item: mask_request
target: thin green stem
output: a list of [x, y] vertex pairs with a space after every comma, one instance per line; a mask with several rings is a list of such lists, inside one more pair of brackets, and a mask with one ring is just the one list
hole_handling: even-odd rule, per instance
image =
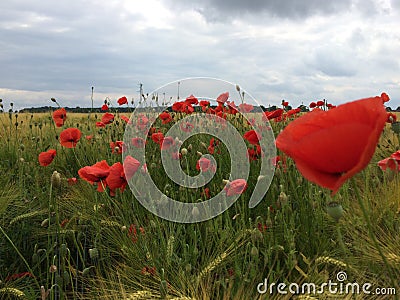
[[[34, 273], [30, 266], [24, 257], [15, 245], [11, 239], [3, 229], [0, 225], [0, 230], [1, 232], [11, 245], [14, 249], [18, 255], [22, 260], [26, 266], [29, 272], [33, 275], [34, 275]], [[40, 285], [35, 276], [33, 278], [35, 282], [39, 289], [40, 289]]]
[[[394, 271], [390, 266], [385, 256], [375, 235], [373, 229], [369, 216], [358, 188], [354, 179], [352, 179], [352, 182], [355, 192], [358, 203], [362, 211], [363, 215], [364, 218], [366, 222], [369, 235], [372, 240], [374, 245], [379, 253], [387, 270], [391, 272], [390, 273], [391, 275]], [[393, 276], [390, 276], [392, 286], [395, 287], [397, 286]], [[397, 295], [395, 299], [398, 299]]]

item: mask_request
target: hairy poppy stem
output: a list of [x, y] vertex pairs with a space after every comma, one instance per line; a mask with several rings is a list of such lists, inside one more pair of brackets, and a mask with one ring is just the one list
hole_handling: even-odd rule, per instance
[[[374, 234], [372, 225], [368, 214], [362, 199], [358, 188], [356, 183], [354, 179], [352, 178], [351, 180], [353, 185], [358, 203], [362, 211], [363, 215], [364, 218], [367, 224], [368, 234], [369, 232], [370, 238], [371, 238], [383, 261], [386, 268], [386, 269], [392, 271], [390, 272], [392, 275], [393, 268], [391, 268], [380, 246], [375, 234]], [[391, 275], [390, 277], [392, 286], [395, 287], [397, 286], [395, 281]], [[397, 295], [396, 294], [396, 299], [398, 299]]]

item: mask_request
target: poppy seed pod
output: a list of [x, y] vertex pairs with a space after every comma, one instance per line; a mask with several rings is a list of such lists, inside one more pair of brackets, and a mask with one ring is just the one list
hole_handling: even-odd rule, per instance
[[53, 187], [60, 187], [61, 185], [61, 178], [60, 173], [59, 173], [56, 171], [54, 171], [51, 177], [51, 183]]
[[337, 202], [332, 201], [327, 204], [327, 212], [329, 216], [333, 218], [337, 223], [342, 216], [343, 216], [343, 211], [344, 213], [342, 206]]

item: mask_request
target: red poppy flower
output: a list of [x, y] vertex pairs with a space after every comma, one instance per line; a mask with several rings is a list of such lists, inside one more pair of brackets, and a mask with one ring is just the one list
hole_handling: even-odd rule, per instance
[[60, 108], [60, 109], [55, 110], [52, 115], [52, 117], [55, 123], [56, 127], [61, 127], [63, 126], [65, 121], [67, 117], [66, 114], [66, 110], [64, 108]]
[[239, 195], [243, 193], [246, 189], [247, 187], [247, 183], [245, 179], [236, 179], [226, 185], [224, 189], [225, 191], [227, 196]]
[[98, 185], [98, 189], [96, 189], [100, 192], [104, 191], [104, 187], [107, 185], [105, 181], [110, 172], [110, 167], [105, 160], [103, 160], [91, 166], [86, 166], [78, 170], [78, 175], [83, 179], [91, 184], [95, 184], [96, 182]]
[[112, 123], [114, 120], [114, 115], [110, 113], [105, 113], [102, 117], [101, 122], [105, 124], [106, 125]]
[[96, 127], [97, 127], [101, 128], [106, 126], [107, 125], [102, 122], [96, 122]]
[[289, 117], [295, 115], [301, 111], [301, 109], [299, 108], [295, 108], [297, 109], [292, 109], [287, 112], [287, 116]]
[[290, 104], [288, 103], [290, 102], [282, 100], [282, 106], [286, 107]]
[[130, 123], [130, 119], [127, 117], [123, 115], [121, 115], [120, 118], [127, 123]]
[[118, 162], [114, 164], [109, 168], [109, 174], [106, 178], [106, 183], [110, 190], [114, 193], [117, 188], [120, 188], [122, 193], [123, 192], [127, 184], [126, 178], [125, 176], [124, 169], [123, 165], [119, 162]]
[[388, 113], [387, 118], [387, 123], [392, 123], [396, 122], [397, 118], [396, 114], [392, 113]]
[[180, 160], [182, 158], [182, 154], [179, 152], [172, 152], [171, 155], [172, 159], [175, 160]]
[[119, 98], [117, 101], [119, 105], [127, 104], [128, 102], [127, 97], [123, 96], [124, 97]]
[[291, 122], [279, 135], [275, 141], [278, 148], [294, 159], [297, 167], [305, 178], [321, 186], [331, 189], [334, 195], [344, 182], [363, 169], [371, 159], [386, 121], [387, 117], [381, 96], [359, 100], [341, 105], [330, 111], [315, 110]]
[[205, 108], [206, 107], [210, 106], [210, 102], [205, 100], [201, 100], [199, 103], [199, 105]]
[[162, 112], [159, 116], [159, 117], [162, 121], [162, 124], [167, 124], [172, 121], [172, 116], [167, 112]]
[[197, 161], [196, 165], [196, 169], [202, 172], [206, 172], [209, 171], [214, 172], [216, 171], [216, 167], [211, 160], [208, 159], [204, 157], [202, 157]]
[[149, 120], [146, 116], [142, 115], [141, 114], [138, 118], [137, 123], [137, 127], [141, 130], [142, 130], [146, 129], [147, 125], [149, 121]]
[[176, 112], [180, 112], [182, 110], [183, 102], [175, 102], [174, 104], [173, 102], [172, 109], [172, 110]]
[[284, 111], [282, 108], [277, 109], [272, 111], [265, 111], [264, 114], [263, 118], [266, 118], [268, 120], [274, 119], [279, 117], [282, 116], [282, 115]]
[[253, 105], [245, 103], [243, 103], [239, 105], [239, 110], [242, 112], [247, 113], [251, 112], [254, 108]]
[[277, 156], [271, 159], [272, 164], [277, 168], [283, 167], [282, 168], [285, 172], [287, 168], [286, 161], [286, 156], [282, 155], [283, 156]]
[[185, 103], [192, 105], [196, 105], [198, 104], [198, 100], [194, 95], [190, 95], [190, 96], [186, 98]]
[[383, 102], [387, 102], [391, 99], [389, 97], [386, 93], [382, 93], [380, 97], [382, 98]]
[[72, 178], [68, 178], [67, 181], [70, 186], [72, 186], [76, 184], [77, 184], [77, 178], [73, 177]]
[[131, 141], [132, 145], [137, 148], [143, 148], [145, 146], [146, 142], [143, 138], [137, 137], [136, 138], [132, 138]]
[[330, 103], [327, 103], [326, 106], [328, 109], [332, 109], [336, 107], [336, 106]]
[[205, 188], [201, 194], [203, 196], [207, 199], [209, 199], [211, 195], [210, 194], [210, 190], [209, 188]]
[[259, 143], [259, 136], [255, 130], [249, 130], [251, 131], [247, 131], [244, 135], [244, 138], [250, 143], [254, 145], [260, 144]]
[[75, 148], [77, 144], [80, 139], [81, 135], [81, 131], [79, 129], [75, 128], [68, 128], [66, 129], [60, 133], [60, 137], [59, 138], [61, 145], [67, 148]]
[[106, 105], [108, 104], [103, 104], [101, 108], [102, 111], [106, 111], [110, 108]]
[[250, 161], [253, 161], [259, 159], [261, 155], [261, 147], [258, 145], [255, 146], [257, 147], [248, 149], [247, 154], [248, 157]]
[[124, 145], [123, 141], [117, 141], [115, 142], [110, 142], [110, 147], [112, 151], [113, 155], [114, 153], [121, 154], [123, 151], [123, 143]]
[[317, 100], [316, 106], [324, 106], [325, 102], [323, 100], [319, 100], [318, 102]]
[[229, 96], [229, 92], [225, 92], [225, 93], [220, 94], [217, 98], [216, 100], [219, 104], [223, 104], [228, 100]]
[[140, 162], [131, 156], [130, 157], [129, 155], [125, 157], [123, 164], [125, 175], [128, 182], [137, 171], [140, 167]]
[[215, 148], [216, 147], [219, 145], [219, 141], [213, 138], [211, 138], [209, 144], [208, 149], [207, 147], [209, 154], [214, 154]]
[[317, 107], [317, 103], [313, 102], [311, 102], [309, 106], [310, 108], [314, 108]]
[[52, 163], [56, 155], [56, 150], [54, 149], [49, 149], [49, 150], [45, 152], [41, 152], [38, 157], [39, 163], [42, 166], [47, 166]]
[[400, 171], [400, 150], [398, 150], [398, 151], [394, 153], [389, 157], [382, 160], [378, 162], [378, 166], [384, 171], [388, 168], [394, 171]]
[[156, 143], [160, 145], [162, 144], [164, 137], [163, 133], [159, 132], [155, 133], [153, 133], [151, 137], [152, 140]]
[[93, 139], [93, 135], [87, 135], [85, 136], [86, 140], [91, 141]]
[[[131, 224], [128, 230], [128, 235], [132, 240], [132, 242], [136, 243], [138, 239], [137, 234], [136, 226], [133, 224]], [[148, 268], [149, 272], [150, 273], [153, 275], [155, 274], [155, 267], [151, 268], [146, 267], [144, 268]], [[143, 227], [139, 227], [139, 230], [142, 235], [145, 235], [145, 231]]]
[[160, 143], [161, 147], [161, 150], [167, 150], [171, 148], [175, 143], [175, 141], [173, 137], [169, 136], [162, 138], [161, 145]]

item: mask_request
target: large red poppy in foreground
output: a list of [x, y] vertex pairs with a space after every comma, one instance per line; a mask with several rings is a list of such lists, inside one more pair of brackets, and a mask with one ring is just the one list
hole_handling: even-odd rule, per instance
[[319, 185], [331, 189], [335, 194], [345, 181], [366, 167], [373, 155], [387, 118], [387, 114], [383, 104], [384, 100], [383, 96], [363, 99], [341, 105], [330, 111], [315, 110], [291, 122], [279, 135], [276, 140], [276, 146], [281, 150], [294, 159], [298, 169], [305, 178]]

